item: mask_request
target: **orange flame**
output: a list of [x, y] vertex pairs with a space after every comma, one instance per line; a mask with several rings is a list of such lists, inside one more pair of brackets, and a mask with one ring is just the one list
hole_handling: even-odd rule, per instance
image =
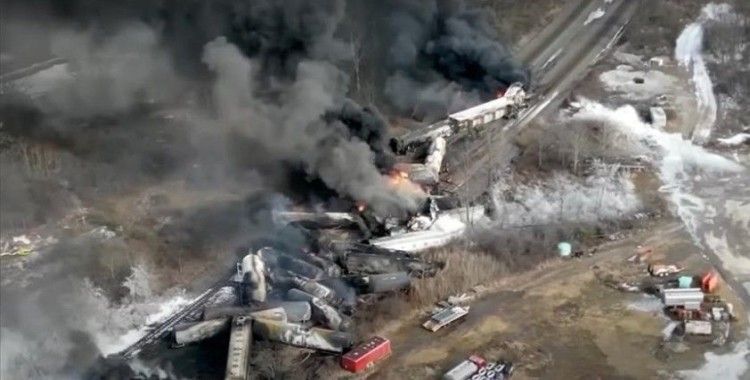
[[397, 169], [393, 169], [389, 174], [390, 183], [395, 186], [401, 185], [402, 184], [406, 182], [411, 182], [409, 179], [409, 175], [407, 172]]

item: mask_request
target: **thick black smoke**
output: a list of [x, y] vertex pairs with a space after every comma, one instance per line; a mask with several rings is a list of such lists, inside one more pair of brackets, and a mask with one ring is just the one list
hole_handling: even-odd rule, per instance
[[371, 106], [363, 107], [351, 99], [347, 99], [339, 109], [330, 111], [327, 115], [327, 121], [332, 122], [339, 121], [347, 127], [351, 135], [367, 143], [370, 147], [375, 155], [375, 162], [378, 167], [382, 169], [390, 169], [395, 161], [392, 153], [388, 145], [389, 138], [388, 131], [388, 126], [384, 118], [377, 109]]
[[[247, 156], [227, 157], [226, 145], [235, 145], [239, 138], [253, 145], [252, 165], [267, 173], [278, 172], [279, 164], [302, 168], [340, 194], [369, 203], [382, 213], [397, 213], [414, 208], [416, 194], [406, 194], [390, 188], [380, 170], [390, 162], [384, 144], [387, 124], [376, 113], [355, 104], [347, 97], [349, 77], [340, 66], [352, 57], [345, 42], [334, 34], [346, 8], [343, 1], [234, 2], [144, 3], [124, 8], [120, 5], [71, 1], [43, 6], [52, 17], [62, 17], [68, 24], [86, 29], [56, 33], [49, 41], [53, 54], [66, 58], [76, 76], [50, 89], [38, 102], [49, 117], [38, 125], [24, 127], [23, 134], [43, 134], [56, 142], [72, 140], [91, 141], [86, 151], [108, 143], [90, 139], [90, 132], [64, 122], [49, 122], [53, 118], [66, 120], [127, 114], [143, 103], [184, 105], [187, 100], [197, 104], [189, 109], [183, 128], [191, 138], [186, 147], [175, 143], [170, 150], [197, 152], [196, 157], [227, 162], [231, 167], [216, 168], [217, 162], [184, 162], [172, 156], [177, 162], [165, 166], [177, 173], [197, 167], [225, 173], [227, 177], [245, 178]], [[127, 158], [142, 156], [138, 146]], [[139, 144], [144, 138], [133, 133], [132, 140]], [[338, 118], [325, 118], [329, 113], [340, 114]]]
[[[406, 1], [395, 0], [369, 3], [360, 7], [356, 11], [363, 24], [369, 27], [363, 33], [370, 38], [364, 39], [368, 45], [372, 38], [383, 38], [386, 42], [363, 48], [370, 64], [382, 70], [373, 76], [385, 82], [382, 92], [385, 101], [407, 116], [435, 118], [444, 116], [448, 111], [455, 111], [491, 98], [514, 82], [526, 83], [529, 79], [527, 71], [514, 60], [508, 47], [501, 43], [484, 10], [468, 8], [462, 1], [418, 0]], [[379, 21], [368, 24], [366, 20], [373, 18]]]
[[[368, 97], [350, 90], [350, 72], [357, 53], [347, 39], [361, 34], [363, 24], [341, 28], [352, 8], [369, 8], [375, 20], [383, 21], [364, 39], [366, 71], [376, 73], [368, 83], [382, 96], [369, 98], [414, 116], [433, 116], [491, 95], [501, 87], [524, 77], [482, 18], [460, 6], [427, 1], [346, 2], [342, 0], [176, 1], [0, 0], [0, 50], [3, 66], [17, 67], [53, 56], [67, 60], [66, 72], [41, 86], [24, 87], [24, 96], [4, 91], [0, 98], [3, 125], [0, 133], [27, 143], [49, 146], [61, 154], [52, 161], [55, 171], [45, 179], [59, 180], [61, 192], [102, 196], [127, 193], [128, 187], [177, 180], [189, 186], [229, 187], [246, 192], [267, 186], [276, 191], [288, 191], [288, 174], [302, 172], [340, 195], [365, 202], [382, 214], [397, 214], [415, 208], [422, 193], [413, 189], [392, 189], [383, 174], [393, 160], [387, 148], [387, 124], [373, 106], [354, 102]], [[74, 377], [99, 354], [92, 331], [108, 325], [94, 316], [111, 306], [106, 296], [82, 294], [78, 280], [89, 275], [69, 269], [81, 261], [66, 248], [58, 246], [54, 270], [60, 276], [49, 276], [30, 292], [22, 285], [3, 293], [3, 374], [21, 374], [22, 378], [63, 376]], [[222, 203], [183, 218], [192, 228], [174, 227], [188, 236], [177, 240], [193, 247], [209, 245], [214, 238], [229, 241], [259, 226], [243, 212], [223, 212], [228, 207], [243, 211], [243, 207]], [[34, 215], [52, 210], [27, 194], [30, 187], [46, 188], [26, 177], [25, 166], [13, 161], [14, 149], [0, 149], [2, 176], [13, 171], [12, 181], [2, 181], [2, 215]], [[99, 247], [75, 250], [88, 261], [102, 256]], [[25, 373], [20, 359], [43, 365], [43, 372]], [[52, 346], [45, 326], [55, 326]], [[94, 318], [78, 318], [82, 309]]]

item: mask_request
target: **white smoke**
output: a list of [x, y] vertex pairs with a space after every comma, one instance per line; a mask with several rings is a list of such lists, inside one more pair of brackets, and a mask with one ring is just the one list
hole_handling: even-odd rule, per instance
[[613, 109], [608, 108], [598, 103], [583, 98], [580, 102], [582, 109], [572, 116], [572, 120], [602, 122], [605, 126], [618, 129], [628, 140], [620, 142], [631, 150], [634, 156], [645, 155], [649, 156], [659, 164], [660, 173], [666, 185], [671, 185], [697, 171], [720, 172], [739, 172], [743, 170], [742, 166], [719, 155], [712, 153], [684, 138], [678, 133], [669, 133], [655, 129], [641, 120], [636, 109], [628, 105]]
[[[55, 379], [68, 377], [77, 378], [87, 369], [79, 366], [92, 363], [99, 356], [105, 356], [119, 352], [135, 342], [147, 332], [148, 325], [156, 323], [168, 317], [191, 301], [182, 290], [159, 296], [151, 296], [150, 276], [143, 266], [136, 268], [124, 284], [131, 292], [122, 303], [115, 303], [109, 300], [105, 294], [88, 280], [82, 280], [74, 284], [68, 289], [62, 288], [57, 296], [60, 305], [55, 316], [49, 311], [52, 306], [43, 294], [29, 291], [27, 298], [14, 301], [13, 306], [19, 309], [25, 317], [23, 330], [16, 330], [11, 327], [3, 327], [0, 343], [0, 377], [10, 379]], [[5, 308], [10, 304], [4, 303]]]
[[660, 190], [668, 195], [677, 215], [681, 218], [694, 238], [699, 242], [698, 230], [707, 216], [708, 209], [705, 200], [693, 194], [693, 178], [700, 175], [713, 176], [742, 173], [745, 169], [740, 164], [713, 153], [684, 139], [679, 133], [670, 133], [658, 130], [641, 121], [635, 108], [629, 105], [613, 109], [585, 99], [581, 101], [582, 109], [571, 118], [575, 120], [602, 122], [605, 126], [619, 130], [626, 137], [621, 143], [632, 151], [634, 156], [645, 155], [653, 161], [658, 169], [658, 173], [664, 185]]

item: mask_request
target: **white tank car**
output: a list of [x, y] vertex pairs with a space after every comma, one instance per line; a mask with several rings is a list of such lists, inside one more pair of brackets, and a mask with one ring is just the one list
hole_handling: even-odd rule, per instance
[[265, 264], [259, 250], [258, 252], [248, 254], [243, 259], [241, 265], [241, 273], [243, 282], [247, 282], [251, 288], [248, 293], [250, 300], [258, 302], [266, 302], [267, 286], [265, 274]]

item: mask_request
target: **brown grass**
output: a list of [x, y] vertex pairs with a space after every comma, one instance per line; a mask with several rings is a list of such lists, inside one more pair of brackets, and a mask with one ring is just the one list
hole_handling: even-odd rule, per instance
[[416, 280], [408, 296], [411, 305], [423, 307], [452, 295], [459, 294], [477, 285], [491, 282], [499, 276], [509, 273], [507, 266], [488, 253], [473, 251], [466, 248], [465, 244], [455, 244], [447, 247], [428, 252], [423, 256], [429, 260], [445, 262], [445, 268], [434, 277]]

